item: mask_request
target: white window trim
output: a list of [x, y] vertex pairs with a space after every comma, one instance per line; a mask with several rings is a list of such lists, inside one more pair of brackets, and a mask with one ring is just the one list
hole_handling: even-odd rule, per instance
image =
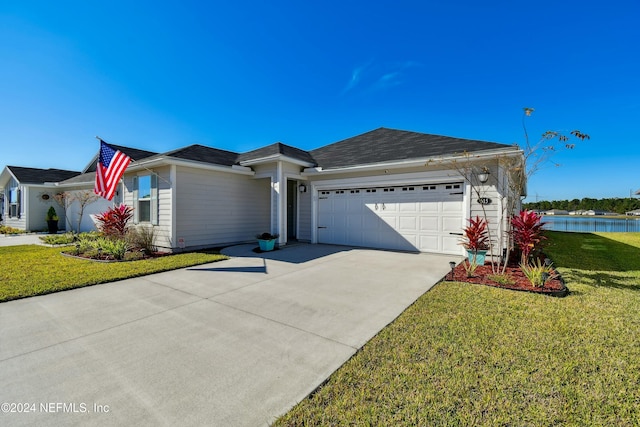
[[[147, 224], [158, 225], [158, 180], [158, 176], [155, 172], [150, 174], [142, 174], [133, 177], [133, 194], [134, 216], [134, 224]], [[141, 199], [138, 198], [138, 189], [139, 177], [149, 176], [151, 188], [150, 197]], [[139, 217], [139, 202], [140, 200], [144, 201], [149, 200], [150, 206], [150, 217], [149, 221], [141, 221]]]

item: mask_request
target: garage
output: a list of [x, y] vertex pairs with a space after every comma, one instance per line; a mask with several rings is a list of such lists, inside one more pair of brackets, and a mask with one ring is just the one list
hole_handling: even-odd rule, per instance
[[456, 254], [461, 252], [459, 241], [463, 225], [463, 183], [449, 183], [360, 188], [318, 190], [318, 226], [317, 239], [319, 243], [349, 245], [384, 249]]

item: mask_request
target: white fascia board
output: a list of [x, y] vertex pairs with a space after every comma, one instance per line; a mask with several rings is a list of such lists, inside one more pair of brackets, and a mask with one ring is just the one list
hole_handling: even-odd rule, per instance
[[42, 184], [29, 183], [25, 183], [19, 184], [26, 187], [39, 188], [52, 188], [59, 187], [59, 184], [56, 182], [46, 182]]
[[460, 160], [464, 160], [473, 161], [496, 157], [502, 155], [510, 156], [519, 155], [523, 153], [521, 149], [514, 146], [507, 149], [488, 150], [479, 152], [469, 153], [465, 153], [442, 157], [434, 157], [381, 163], [353, 166], [331, 169], [324, 169], [320, 167], [303, 169], [302, 175], [305, 176], [336, 174], [365, 171], [374, 171], [378, 170], [383, 171], [387, 169], [397, 169], [424, 166], [430, 163], [436, 164], [449, 161]]
[[51, 186], [53, 186], [61, 188], [84, 187], [89, 187], [89, 186], [93, 187], [95, 184], [95, 180], [91, 180], [91, 181], [80, 182], [70, 183], [46, 183], [47, 184], [51, 184]]
[[127, 172], [134, 172], [148, 168], [173, 165], [189, 167], [201, 169], [246, 175], [253, 176], [255, 172], [249, 168], [237, 165], [227, 166], [218, 165], [197, 161], [187, 160], [168, 157], [160, 157], [145, 161], [140, 161], [130, 164], [126, 171]]
[[276, 154], [264, 157], [240, 162], [241, 166], [248, 166], [252, 165], [282, 161], [290, 163], [309, 168], [313, 166], [313, 163], [308, 162], [290, 157], [280, 154]]
[[0, 175], [0, 186], [3, 187], [8, 183], [10, 179], [14, 179], [15, 181], [19, 183], [19, 181], [7, 166], [4, 169]]

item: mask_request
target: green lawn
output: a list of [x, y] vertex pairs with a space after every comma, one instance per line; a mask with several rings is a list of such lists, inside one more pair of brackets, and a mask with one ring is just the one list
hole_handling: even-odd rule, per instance
[[563, 274], [572, 293], [567, 298], [556, 298], [468, 284], [444, 282], [437, 285], [368, 343], [318, 390], [277, 421], [274, 425], [421, 425], [485, 425], [550, 426], [561, 425], [640, 426], [640, 233], [583, 234], [549, 233], [551, 246], [546, 250]]
[[0, 247], [0, 302], [15, 299], [70, 289], [185, 267], [226, 259], [226, 257], [214, 251], [203, 251], [180, 254], [152, 259], [127, 262], [103, 263], [61, 256], [61, 248], [53, 248], [34, 245], [19, 246]]

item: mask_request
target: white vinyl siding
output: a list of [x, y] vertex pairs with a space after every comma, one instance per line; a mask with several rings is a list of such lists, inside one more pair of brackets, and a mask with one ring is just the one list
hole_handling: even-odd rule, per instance
[[[161, 250], [170, 250], [177, 247], [177, 243], [172, 240], [172, 228], [171, 205], [173, 202], [170, 175], [170, 166], [153, 169], [152, 191], [151, 198], [152, 210], [151, 223], [154, 227], [156, 234], [156, 246]], [[136, 204], [136, 198], [135, 183], [137, 176], [125, 174], [124, 181], [124, 186], [123, 203], [127, 205], [135, 208]], [[135, 218], [132, 224], [136, 225]], [[134, 209], [134, 218], [135, 216], [136, 209]], [[178, 210], [180, 213], [180, 206]]]
[[177, 167], [176, 176], [176, 202], [177, 206], [176, 231], [176, 238], [184, 242], [185, 247], [203, 247], [229, 243], [254, 241], [256, 234], [269, 231], [270, 223], [270, 178], [256, 179], [251, 176], [185, 167]]

